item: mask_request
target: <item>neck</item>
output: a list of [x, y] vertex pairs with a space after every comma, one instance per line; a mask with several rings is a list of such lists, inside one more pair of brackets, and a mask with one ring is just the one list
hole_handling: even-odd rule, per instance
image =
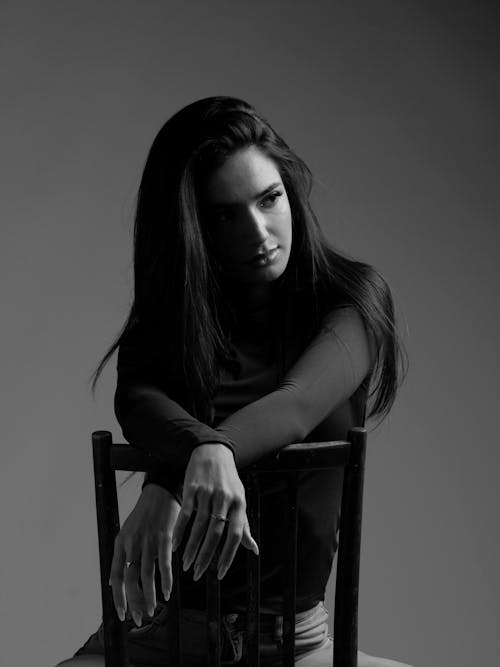
[[241, 306], [251, 309], [255, 309], [260, 307], [264, 307], [270, 304], [272, 300], [273, 291], [271, 283], [262, 283], [264, 284], [250, 285], [247, 289], [241, 290], [240, 299]]
[[277, 282], [271, 282], [258, 284], [226, 283], [224, 286], [223, 292], [236, 311], [242, 314], [245, 312], [251, 312], [270, 307], [276, 295]]

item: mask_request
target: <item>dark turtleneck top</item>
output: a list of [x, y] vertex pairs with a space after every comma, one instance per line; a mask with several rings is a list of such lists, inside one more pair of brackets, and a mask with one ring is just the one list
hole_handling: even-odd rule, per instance
[[[292, 442], [336, 440], [345, 439], [349, 427], [363, 425], [373, 355], [362, 319], [353, 308], [336, 309], [325, 318], [319, 331], [305, 349], [300, 349], [299, 334], [284, 341], [289, 357], [295, 359], [281, 380], [276, 352], [271, 344], [269, 306], [259, 306], [240, 313], [238, 327], [233, 337], [234, 363], [222, 370], [212, 408], [210, 424], [196, 419], [171, 397], [172, 379], [167, 380], [146, 333], [133, 329], [120, 344], [118, 360], [118, 380], [114, 408], [125, 437], [130, 443], [151, 453], [163, 464], [163, 472], [147, 474], [145, 483], [157, 483], [168, 489], [181, 501], [183, 474], [193, 448], [206, 443], [221, 443], [232, 449], [239, 470]], [[299, 477], [298, 500], [297, 611], [306, 610], [323, 599], [335, 552], [343, 473], [338, 470], [300, 472]], [[273, 472], [261, 480], [261, 532], [260, 539], [262, 611], [280, 612], [284, 587], [283, 571], [285, 538], [283, 533], [286, 502], [284, 480]], [[246, 550], [240, 546], [232, 565], [221, 583], [223, 610], [236, 611], [246, 609]], [[184, 607], [205, 609], [205, 587], [203, 579], [195, 583], [190, 571], [182, 574], [182, 603]]]

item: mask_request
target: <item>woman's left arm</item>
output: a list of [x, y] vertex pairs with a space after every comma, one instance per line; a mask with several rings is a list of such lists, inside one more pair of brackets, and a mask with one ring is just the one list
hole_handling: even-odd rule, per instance
[[326, 318], [320, 331], [292, 367], [276, 390], [239, 410], [219, 424], [216, 430], [232, 443], [237, 467], [242, 468], [284, 446], [294, 442], [300, 442], [334, 410], [352, 395], [372, 369], [375, 359], [375, 347], [357, 310], [351, 306], [334, 311]]
[[[234, 460], [225, 447], [223, 454], [230, 456], [233, 465], [240, 469], [270, 453], [294, 442], [300, 442], [321, 423], [338, 407], [349, 399], [371, 371], [375, 357], [375, 352], [360, 315], [354, 308], [344, 308], [332, 313], [324, 321], [320, 331], [295, 363], [276, 390], [249, 404], [226, 419], [215, 429], [232, 444]], [[200, 526], [194, 523], [184, 554], [184, 566], [189, 567], [196, 557], [195, 579], [206, 569], [212, 558], [216, 544], [220, 538], [212, 527], [207, 531], [206, 523], [201, 516]], [[174, 541], [180, 543], [192, 514], [194, 506], [194, 492], [191, 487], [196, 475], [191, 475], [190, 464], [186, 472], [183, 503], [174, 534]], [[231, 542], [228, 538], [222, 552], [219, 563], [219, 578], [223, 577], [233, 559], [238, 540], [230, 547]], [[220, 445], [208, 445], [194, 451], [205, 457], [204, 466], [211, 465], [212, 454], [203, 452], [207, 448], [220, 448]], [[230, 519], [239, 515], [234, 511], [229, 511]], [[246, 548], [253, 548], [247, 536]]]

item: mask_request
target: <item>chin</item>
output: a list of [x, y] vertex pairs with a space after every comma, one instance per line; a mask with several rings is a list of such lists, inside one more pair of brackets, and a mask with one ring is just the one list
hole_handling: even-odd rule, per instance
[[272, 266], [264, 268], [256, 275], [252, 275], [247, 278], [246, 283], [255, 285], [260, 284], [270, 283], [275, 281], [283, 275], [286, 268], [286, 264], [284, 267], [280, 266]]

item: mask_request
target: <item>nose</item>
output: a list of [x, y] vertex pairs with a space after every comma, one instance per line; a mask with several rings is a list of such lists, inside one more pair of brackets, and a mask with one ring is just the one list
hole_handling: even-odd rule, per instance
[[245, 239], [249, 245], [262, 245], [270, 236], [267, 226], [267, 221], [264, 214], [257, 209], [253, 209], [248, 211], [245, 217]]

